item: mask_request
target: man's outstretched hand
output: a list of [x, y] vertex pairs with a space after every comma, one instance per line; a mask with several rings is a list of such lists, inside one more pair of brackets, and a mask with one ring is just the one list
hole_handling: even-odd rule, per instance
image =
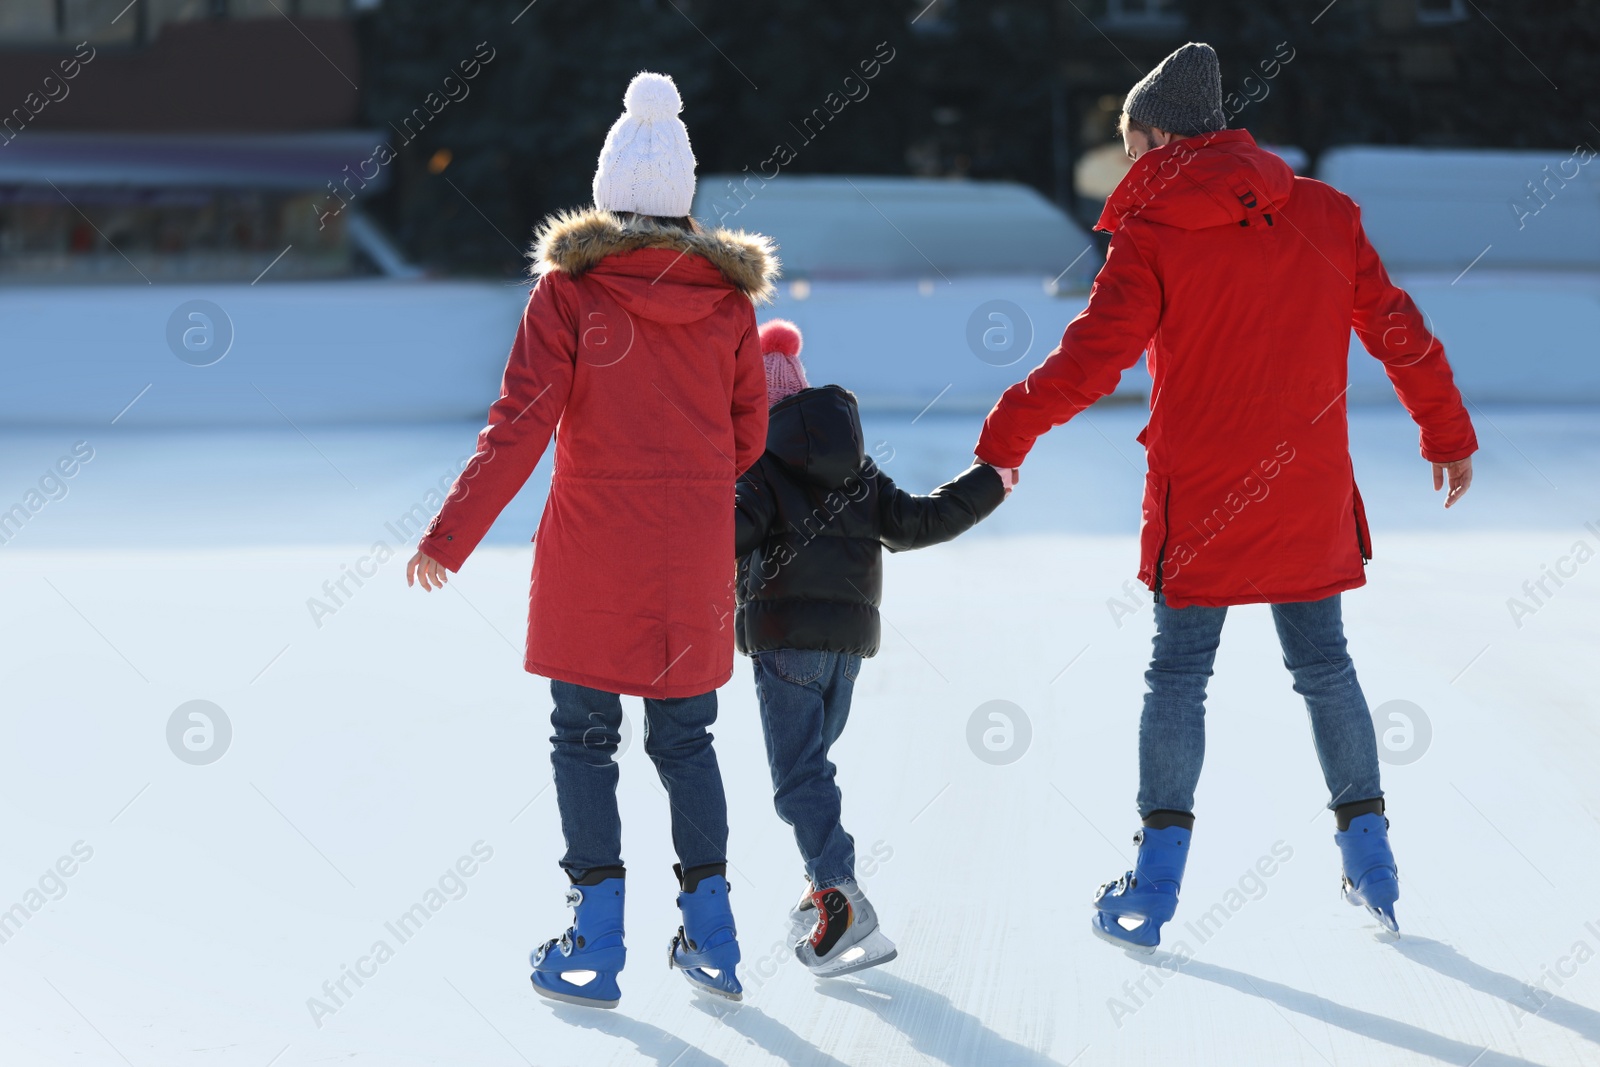
[[448, 580], [448, 573], [444, 565], [418, 550], [407, 564], [406, 576], [408, 587], [420, 582], [424, 590], [430, 591], [435, 588], [442, 588]]
[[1449, 463], [1433, 463], [1433, 485], [1436, 492], [1442, 489], [1448, 483], [1449, 489], [1444, 506], [1449, 509], [1463, 496], [1472, 483], [1473, 471], [1472, 460], [1470, 456], [1464, 459]]

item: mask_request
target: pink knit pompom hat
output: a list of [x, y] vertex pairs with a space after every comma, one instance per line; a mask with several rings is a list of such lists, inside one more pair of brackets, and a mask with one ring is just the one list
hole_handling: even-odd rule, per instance
[[801, 333], [793, 322], [781, 319], [773, 319], [762, 324], [759, 329], [760, 346], [765, 364], [769, 407], [809, 387], [804, 368], [799, 358], [802, 345]]

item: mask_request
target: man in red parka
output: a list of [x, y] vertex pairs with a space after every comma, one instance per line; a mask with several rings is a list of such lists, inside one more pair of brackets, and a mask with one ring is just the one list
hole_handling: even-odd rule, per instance
[[1451, 507], [1469, 487], [1477, 441], [1443, 350], [1408, 295], [1392, 284], [1363, 231], [1358, 205], [1326, 184], [1299, 176], [1242, 130], [1226, 130], [1217, 57], [1209, 45], [1188, 43], [1165, 59], [1128, 93], [1121, 120], [1125, 147], [1134, 164], [1105, 205], [1098, 227], [1113, 235], [1088, 303], [1044, 362], [1005, 393], [985, 421], [976, 456], [999, 468], [1018, 468], [1038, 437], [1108, 394], [1143, 352], [1154, 382], [1149, 423], [1138, 439], [1148, 450], [1139, 578], [1155, 593], [1156, 632], [1140, 729], [1139, 853], [1134, 870], [1098, 891], [1093, 931], [1116, 944], [1152, 950], [1174, 911], [1193, 826], [1193, 799], [1203, 760], [1205, 691], [1229, 605], [1269, 603], [1296, 692], [1304, 697], [1338, 829], [1346, 898], [1367, 908], [1393, 931], [1398, 884], [1388, 839], [1373, 725], [1342, 634], [1340, 595], [1363, 584], [1372, 543], [1349, 457], [1345, 403], [1350, 328], [1384, 368], [1421, 434], [1421, 453]]
[[556, 216], [543, 224], [533, 256], [536, 282], [478, 449], [429, 527], [407, 572], [431, 589], [457, 570], [530, 475], [555, 435], [555, 470], [536, 538], [525, 668], [552, 680], [553, 774], [566, 849], [561, 864], [571, 881], [572, 928], [534, 953], [533, 985], [546, 998], [614, 1008], [624, 959], [621, 830], [616, 797], [622, 712], [619, 693], [644, 697], [644, 744], [669, 798], [683, 925], [673, 943], [671, 959], [701, 990], [739, 1000], [738, 946], [727, 898], [725, 796], [709, 729], [717, 714], [716, 690], [731, 677], [734, 651], [734, 486], [764, 450], [767, 426], [766, 380], [753, 303], [768, 299], [779, 266], [766, 239], [724, 230], [704, 231], [689, 217], [695, 188], [695, 167], [676, 86], [664, 74], [640, 73], [627, 88], [624, 112], [608, 134], [593, 181], [595, 208]]

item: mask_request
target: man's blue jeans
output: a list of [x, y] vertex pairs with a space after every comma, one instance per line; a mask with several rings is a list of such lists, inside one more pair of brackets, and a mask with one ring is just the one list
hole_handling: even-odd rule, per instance
[[[1142, 817], [1159, 810], [1191, 813], [1204, 756], [1204, 700], [1227, 609], [1199, 606], [1171, 609], [1158, 597], [1155, 606], [1156, 631], [1140, 730], [1140, 786], [1137, 806]], [[1294, 690], [1304, 698], [1330, 799], [1329, 807], [1382, 796], [1374, 726], [1345, 643], [1339, 595], [1319, 601], [1271, 605], [1286, 668], [1293, 676]]]
[[854, 878], [854, 839], [841, 826], [841, 793], [835, 782], [836, 767], [828, 758], [829, 750], [841, 734], [848, 719], [854, 683], [862, 662], [859, 656], [824, 651], [783, 649], [759, 653], [752, 657], [777, 813], [792, 829], [809, 878], [818, 889]]
[[[622, 711], [619, 695], [566, 682], [552, 681], [552, 766], [566, 850], [560, 865], [576, 878], [599, 867], [622, 866], [620, 817], [616, 797], [619, 769], [613, 758], [619, 745]], [[645, 699], [644, 748], [654, 763], [669, 800], [674, 848], [683, 869], [725, 862], [728, 831], [725, 796], [709, 727], [717, 717], [717, 700], [715, 691], [689, 698]]]

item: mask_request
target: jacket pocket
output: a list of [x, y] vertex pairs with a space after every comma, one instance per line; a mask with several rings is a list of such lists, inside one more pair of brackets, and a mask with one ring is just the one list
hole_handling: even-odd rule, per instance
[[818, 680], [824, 672], [828, 653], [818, 650], [796, 649], [778, 649], [772, 655], [773, 667], [779, 676], [789, 683], [799, 685], [808, 685]]
[[1354, 511], [1358, 546], [1363, 564], [1372, 559], [1372, 542], [1363, 501], [1359, 489], [1353, 482]]

